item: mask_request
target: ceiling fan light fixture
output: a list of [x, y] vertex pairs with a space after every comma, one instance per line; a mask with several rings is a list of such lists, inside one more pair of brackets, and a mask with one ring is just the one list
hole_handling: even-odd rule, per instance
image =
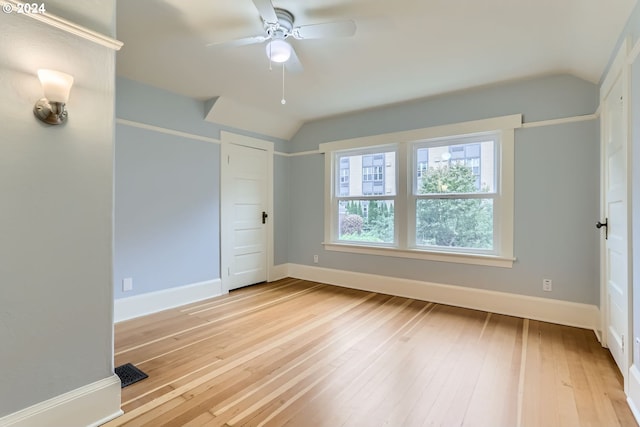
[[290, 44], [286, 41], [282, 39], [275, 39], [266, 44], [266, 50], [267, 56], [271, 61], [279, 63], [283, 63], [287, 61], [291, 56], [292, 52], [292, 48]]

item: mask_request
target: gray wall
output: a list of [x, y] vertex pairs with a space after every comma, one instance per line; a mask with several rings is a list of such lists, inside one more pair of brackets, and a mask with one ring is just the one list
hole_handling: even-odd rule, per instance
[[278, 265], [287, 263], [289, 259], [288, 243], [289, 245], [288, 232], [291, 219], [290, 210], [290, 184], [289, 180], [290, 174], [290, 158], [280, 155], [275, 155], [274, 160], [274, 213], [273, 217], [274, 223], [274, 264]]
[[560, 75], [481, 88], [405, 103], [308, 123], [303, 126], [292, 140], [291, 152], [300, 152], [317, 149], [319, 144], [324, 142], [434, 126], [522, 113], [524, 122], [529, 122], [580, 115], [593, 114], [598, 106], [598, 89], [595, 85], [569, 75]]
[[[150, 129], [144, 129], [122, 122], [116, 127], [115, 170], [115, 229], [114, 286], [116, 299], [212, 280], [220, 279], [220, 144], [189, 137], [173, 135]], [[283, 153], [287, 147], [283, 141], [205, 122], [205, 102], [181, 96], [124, 78], [118, 78], [116, 84], [116, 116], [120, 119], [219, 140], [221, 129], [274, 142], [275, 150]], [[286, 228], [288, 219], [288, 160], [285, 156], [275, 155], [274, 189], [275, 211], [272, 216], [277, 228]], [[276, 233], [274, 243], [276, 263], [286, 262], [288, 241], [285, 235]], [[129, 277], [133, 279], [134, 288], [132, 292], [122, 292], [122, 280]]]
[[[0, 417], [113, 375], [112, 213], [114, 82], [114, 52], [15, 13], [0, 15], [0, 100], [1, 133], [0, 140], [0, 323]], [[52, 127], [42, 124], [33, 117], [33, 105], [43, 94], [35, 72], [39, 68], [51, 68], [74, 74], [75, 82], [68, 105], [69, 119], [65, 126]], [[104, 0], [99, 6], [102, 29], [113, 29], [115, 1]]]
[[119, 76], [116, 80], [116, 117], [148, 124], [192, 134], [210, 137], [219, 140], [221, 130], [261, 139], [273, 142], [275, 151], [286, 152], [288, 146], [285, 141], [275, 138], [227, 126], [221, 126], [204, 120], [205, 116], [205, 102], [179, 95], [125, 78]]
[[[599, 304], [599, 240], [593, 224], [599, 215], [599, 128], [596, 120], [583, 122], [517, 130], [515, 158], [515, 262], [513, 268], [509, 269], [326, 251], [321, 244], [323, 237], [324, 158], [318, 154], [290, 158], [291, 166], [290, 182], [291, 218], [289, 232], [289, 262], [313, 266], [313, 254], [319, 254], [319, 266], [361, 272], [593, 304]], [[315, 150], [322, 142], [519, 113], [523, 113], [525, 122], [569, 117], [594, 113], [598, 105], [598, 86], [573, 77], [562, 75], [506, 84], [313, 122], [304, 126], [291, 142], [295, 151]], [[554, 290], [550, 294], [542, 291], [542, 278], [553, 278]]]
[[[118, 124], [116, 130], [115, 166], [114, 282], [116, 298], [213, 280], [220, 277], [219, 262], [219, 186], [220, 145], [180, 137]], [[133, 278], [133, 292], [122, 293], [122, 278]]]

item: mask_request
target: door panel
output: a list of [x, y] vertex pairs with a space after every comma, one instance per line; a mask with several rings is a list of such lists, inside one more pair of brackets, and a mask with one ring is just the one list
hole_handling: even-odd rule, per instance
[[228, 221], [231, 227], [230, 244], [229, 249], [231, 253], [230, 262], [228, 269], [229, 279], [229, 289], [235, 289], [239, 287], [266, 281], [267, 277], [267, 229], [262, 220], [262, 213], [267, 210], [267, 167], [268, 155], [266, 151], [240, 145], [230, 144], [227, 151], [227, 165], [226, 172], [229, 178], [224, 181], [229, 185], [228, 191], [231, 215]]
[[628, 251], [627, 204], [627, 124], [625, 118], [625, 100], [623, 96], [623, 82], [620, 76], [603, 102], [603, 136], [604, 174], [603, 191], [604, 215], [607, 220], [606, 234], [602, 230], [602, 237], [608, 236], [604, 246], [604, 274], [606, 298], [606, 343], [625, 378], [628, 368], [628, 357], [629, 347], [628, 343], [629, 329]]

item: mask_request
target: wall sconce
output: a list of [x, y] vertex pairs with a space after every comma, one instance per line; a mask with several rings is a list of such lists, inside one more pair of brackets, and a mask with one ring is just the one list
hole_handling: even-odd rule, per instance
[[70, 90], [74, 80], [73, 76], [57, 71], [45, 69], [40, 69], [38, 72], [38, 77], [41, 83], [45, 97], [37, 101], [34, 107], [34, 115], [40, 120], [51, 125], [56, 125], [64, 123], [67, 118], [67, 112], [64, 106], [68, 101]]

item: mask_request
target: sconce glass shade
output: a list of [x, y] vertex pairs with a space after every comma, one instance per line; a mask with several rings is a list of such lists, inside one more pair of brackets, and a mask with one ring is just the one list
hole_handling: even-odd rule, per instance
[[38, 70], [38, 75], [43, 89], [44, 95], [50, 102], [56, 102], [67, 103], [69, 98], [70, 90], [74, 81], [74, 77], [68, 74], [52, 70], [44, 69]]
[[283, 63], [287, 61], [291, 56], [292, 48], [289, 43], [282, 39], [275, 39], [266, 44], [266, 52], [268, 57], [271, 61], [279, 63]]
[[38, 76], [42, 86], [44, 94], [44, 98], [40, 99], [34, 106], [34, 115], [40, 120], [48, 124], [55, 125], [64, 123], [67, 118], [67, 112], [64, 105], [68, 102], [71, 87], [74, 81], [73, 76], [53, 70], [42, 69], [38, 71]]

